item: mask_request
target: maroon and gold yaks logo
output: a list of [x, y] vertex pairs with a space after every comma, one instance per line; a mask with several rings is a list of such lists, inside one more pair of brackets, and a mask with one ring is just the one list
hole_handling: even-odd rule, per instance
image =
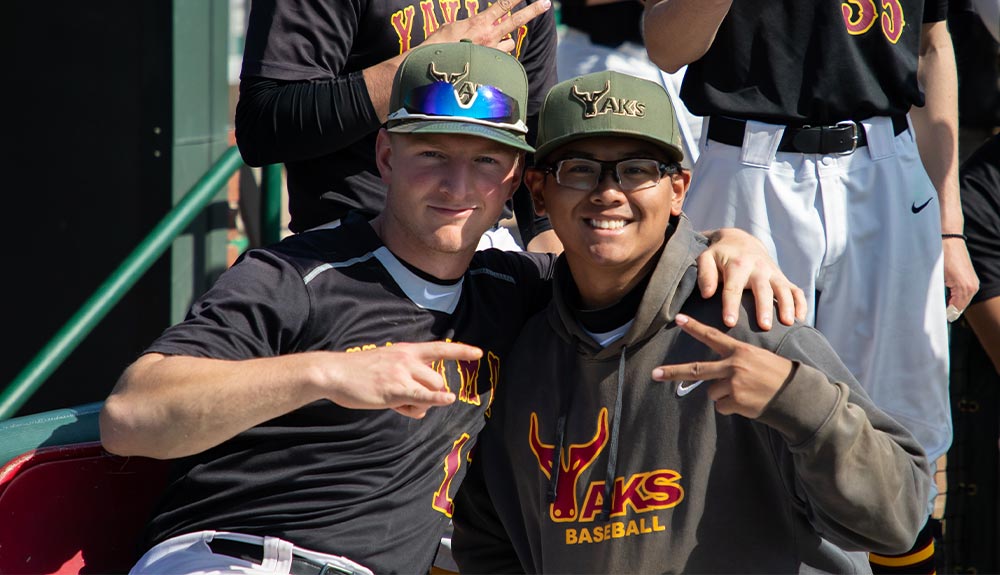
[[[533, 412], [530, 417], [529, 445], [543, 474], [552, 481], [554, 461], [558, 460], [559, 468], [557, 476], [556, 495], [549, 507], [550, 520], [557, 523], [575, 522], [591, 523], [600, 512], [604, 501], [605, 480], [595, 480], [580, 486], [580, 477], [597, 459], [608, 443], [608, 411], [603, 407], [598, 416], [596, 431], [591, 438], [581, 443], [569, 444], [556, 458], [555, 445], [542, 442], [540, 437], [538, 415]], [[679, 483], [681, 475], [674, 470], [659, 469], [614, 478], [610, 517], [625, 517], [628, 513], [643, 514], [676, 506], [684, 499], [684, 489]], [[583, 526], [579, 529], [567, 529], [567, 544], [586, 543], [665, 530], [655, 514], [648, 523], [642, 516], [637, 520], [619, 521], [590, 528]], [[579, 493], [583, 495], [582, 504], [578, 497]]]

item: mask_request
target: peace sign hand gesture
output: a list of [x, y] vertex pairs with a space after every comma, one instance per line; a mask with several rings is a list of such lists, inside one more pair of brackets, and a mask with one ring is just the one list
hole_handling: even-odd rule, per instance
[[792, 374], [793, 365], [791, 361], [762, 348], [735, 339], [684, 314], [678, 314], [674, 320], [682, 330], [706, 345], [721, 356], [720, 360], [659, 366], [652, 371], [652, 378], [658, 381], [683, 381], [714, 380], [707, 388], [708, 397], [715, 402], [717, 412], [724, 415], [738, 414], [753, 420], [758, 417]]
[[509, 11], [525, 0], [499, 0], [489, 7], [470, 17], [445, 24], [425, 39], [425, 44], [452, 42], [468, 39], [477, 44], [498, 49], [510, 53], [515, 47], [515, 41], [508, 36], [520, 27], [548, 10], [551, 5], [550, 0], [543, 0], [530, 4], [508, 16]]

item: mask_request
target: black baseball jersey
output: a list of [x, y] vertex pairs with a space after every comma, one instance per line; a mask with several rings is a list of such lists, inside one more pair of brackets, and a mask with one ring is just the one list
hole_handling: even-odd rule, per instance
[[[299, 232], [343, 216], [348, 210], [357, 209], [374, 216], [383, 210], [385, 189], [375, 164], [375, 141], [380, 122], [371, 104], [361, 71], [414, 48], [444, 23], [466, 18], [493, 3], [486, 0], [254, 0], [249, 18], [236, 119], [236, 136], [242, 155], [250, 165], [285, 162], [289, 197], [290, 229]], [[552, 9], [515, 31], [515, 56], [524, 65], [529, 83], [528, 121], [530, 143], [534, 136], [533, 124], [545, 94], [556, 81], [556, 27]], [[529, 193], [522, 188], [514, 197], [521, 207], [517, 212], [522, 236], [549, 229], [547, 218], [533, 222]], [[515, 5], [515, 11], [535, 1]], [[281, 89], [288, 81], [296, 84]]]
[[641, 28], [642, 15], [644, 10], [643, 5], [637, 2], [619, 1], [603, 4], [588, 5], [586, 0], [562, 0], [560, 4], [560, 20], [562, 24], [588, 34], [592, 43], [612, 47], [616, 47], [625, 42], [631, 42], [639, 45], [643, 44]]
[[437, 365], [458, 399], [452, 406], [433, 408], [419, 421], [388, 410], [351, 410], [322, 400], [255, 427], [208, 451], [175, 461], [170, 484], [147, 533], [149, 546], [182, 533], [211, 529], [280, 537], [312, 550], [345, 556], [379, 573], [427, 572], [451, 515], [453, 499], [467, 468], [467, 459], [492, 398], [502, 362], [524, 321], [549, 301], [553, 256], [488, 250], [477, 252], [466, 274], [457, 282], [443, 284], [423, 277], [391, 254], [364, 219], [352, 214], [339, 228], [300, 233], [268, 248], [248, 251], [192, 308], [185, 321], [169, 329], [149, 347], [148, 352], [239, 360], [317, 350], [357, 352], [401, 342], [450, 340], [478, 346], [484, 351], [481, 360]]
[[967, 245], [971, 259], [980, 282], [980, 288], [971, 301], [976, 303], [1000, 296], [1000, 211], [1000, 135], [993, 135], [962, 164], [960, 178], [962, 206], [965, 219], [965, 232], [968, 237]]
[[734, 1], [706, 55], [688, 65], [680, 96], [693, 114], [705, 116], [719, 115], [751, 119], [780, 124], [831, 124], [843, 120], [903, 114], [914, 105], [923, 106], [924, 98], [917, 82], [917, 57], [921, 33], [921, 22], [937, 22], [946, 18], [948, 0], [852, 0], [848, 2], [808, 0]]

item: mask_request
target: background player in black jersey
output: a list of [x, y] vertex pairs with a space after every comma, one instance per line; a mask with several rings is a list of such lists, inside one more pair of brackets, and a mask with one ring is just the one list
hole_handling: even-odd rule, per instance
[[944, 522], [946, 569], [939, 570], [950, 573], [1000, 573], [1000, 548], [996, 543], [1000, 537], [1000, 256], [1000, 132], [985, 141], [963, 162], [961, 170], [962, 201], [969, 249], [981, 286], [962, 319], [953, 324], [951, 332], [951, 386], [952, 410], [955, 420], [955, 439], [948, 453], [947, 465], [948, 489]]
[[[355, 209], [371, 217], [382, 211], [386, 187], [380, 178], [373, 153], [376, 136], [389, 111], [388, 97], [394, 72], [406, 51], [420, 44], [450, 42], [469, 37], [480, 44], [512, 52], [525, 67], [529, 80], [528, 123], [533, 125], [541, 99], [556, 80], [556, 25], [549, 1], [526, 0], [472, 1], [444, 0], [253, 0], [250, 10], [235, 123], [236, 140], [243, 158], [251, 166], [283, 162], [287, 173], [289, 228], [297, 233], [338, 219]], [[521, 239], [534, 251], [558, 251], [558, 243], [544, 218], [535, 218], [527, 190], [513, 196]], [[503, 225], [484, 235], [484, 245], [519, 247]], [[502, 218], [512, 215], [506, 208]]]
[[[948, 320], [958, 317], [979, 287], [963, 238], [963, 215], [959, 196], [955, 58], [946, 22], [947, 0], [851, 0], [844, 2], [748, 0], [647, 0], [643, 35], [650, 58], [669, 72], [687, 64], [680, 95], [691, 112], [705, 117], [706, 126], [684, 210], [699, 225], [741, 227], [760, 238], [790, 278], [804, 289], [811, 305], [809, 319], [826, 337], [875, 402], [915, 434], [933, 463], [946, 453], [952, 438], [948, 391]], [[929, 572], [934, 569], [935, 493], [933, 489], [927, 504], [928, 524], [909, 555], [889, 558], [871, 557], [875, 569]]]
[[[394, 80], [388, 122], [377, 138], [376, 159], [388, 191], [386, 208], [370, 222], [355, 212], [336, 226], [296, 234], [275, 245], [246, 252], [191, 309], [185, 321], [168, 329], [128, 368], [105, 403], [101, 415], [101, 440], [111, 453], [173, 459], [172, 479], [147, 530], [147, 551], [133, 573], [244, 573], [249, 566], [261, 573], [319, 572], [324, 563], [343, 573], [427, 572], [452, 514], [454, 497], [508, 350], [524, 321], [548, 302], [554, 255], [476, 249], [481, 234], [493, 224], [519, 183], [527, 145], [524, 124], [529, 85], [522, 65], [503, 51], [463, 42], [422, 46], [409, 52]], [[774, 296], [792, 306], [793, 293], [781, 274], [766, 266], [750, 280], [765, 304]], [[738, 260], [723, 269], [746, 280], [747, 266], [725, 249], [715, 258]], [[743, 290], [731, 290], [729, 281], [722, 296], [737, 307]], [[708, 255], [701, 268], [710, 276], [718, 271]], [[442, 73], [463, 75], [456, 84], [440, 80]]]

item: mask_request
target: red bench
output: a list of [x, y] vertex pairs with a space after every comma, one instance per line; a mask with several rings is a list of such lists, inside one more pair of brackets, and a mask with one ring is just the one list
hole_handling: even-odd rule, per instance
[[119, 457], [104, 451], [99, 442], [97, 417], [100, 407], [99, 403], [0, 421], [0, 536], [0, 574], [42, 574], [127, 573], [142, 551], [139, 546], [143, 527], [166, 481], [167, 462], [141, 457]]

